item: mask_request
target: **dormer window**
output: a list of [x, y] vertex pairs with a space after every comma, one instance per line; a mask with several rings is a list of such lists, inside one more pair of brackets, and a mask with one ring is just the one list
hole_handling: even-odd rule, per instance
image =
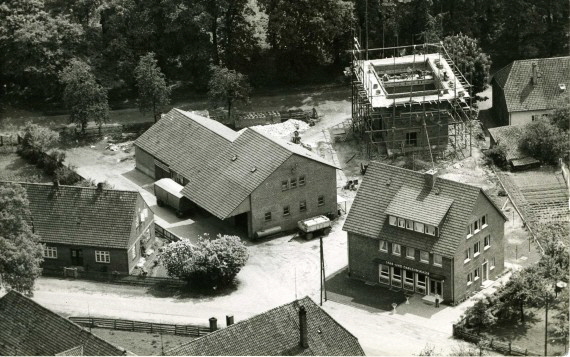
[[431, 225], [407, 219], [405, 219], [389, 215], [388, 218], [388, 223], [393, 226], [398, 226], [399, 228], [403, 228], [409, 230], [433, 236], [439, 236], [438, 227]]

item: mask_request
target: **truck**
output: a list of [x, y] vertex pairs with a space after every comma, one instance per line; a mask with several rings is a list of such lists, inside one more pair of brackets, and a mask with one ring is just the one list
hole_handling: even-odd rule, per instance
[[322, 215], [302, 220], [297, 223], [299, 230], [299, 234], [307, 240], [311, 239], [316, 235], [321, 235], [319, 234], [328, 235], [331, 230], [331, 222], [329, 218], [323, 215]]
[[188, 213], [192, 208], [192, 202], [187, 198], [183, 196], [181, 192], [184, 187], [170, 178], [164, 178], [154, 182], [154, 193], [157, 199], [157, 205], [160, 207], [167, 206], [175, 209], [177, 217], [181, 217]]

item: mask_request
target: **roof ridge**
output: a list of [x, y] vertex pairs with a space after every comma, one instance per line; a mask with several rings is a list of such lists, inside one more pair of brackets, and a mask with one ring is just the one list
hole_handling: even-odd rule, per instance
[[[226, 140], [233, 142], [240, 135], [236, 131], [228, 127], [222, 123], [208, 117], [203, 116], [199, 114], [193, 112], [185, 111], [181, 109], [177, 108], [172, 109], [177, 111], [181, 114], [197, 123], [199, 125]], [[206, 126], [202, 123], [191, 117], [189, 114], [198, 116], [202, 119], [208, 120], [219, 124], [236, 134], [236, 137], [231, 140], [230, 140], [225, 136], [221, 134], [217, 131], [210, 128]]]
[[570, 56], [558, 56], [554, 57], [540, 57], [536, 58], [524, 59], [513, 60], [513, 63], [516, 62], [535, 61], [542, 60], [551, 60], [555, 59], [568, 58], [570, 59]]
[[[29, 298], [17, 291], [12, 289], [2, 297], [0, 299], [1, 300], [10, 295], [10, 294], [15, 295], [19, 298], [23, 298], [23, 300], [36, 306], [54, 316], [59, 319], [71, 324], [78, 328], [82, 332], [89, 334], [86, 336], [94, 337], [94, 338], [103, 342], [119, 350], [126, 354], [127, 350], [121, 347], [115, 345], [99, 337], [78, 324], [68, 319], [49, 309]], [[80, 345], [85, 344], [82, 340]]]
[[[48, 183], [17, 181], [0, 181], [0, 184], [4, 183], [8, 183], [24, 185], [32, 185], [41, 186], [54, 187], [53, 183]], [[59, 187], [69, 188], [84, 189], [97, 190], [97, 187], [85, 186], [65, 185], [59, 184]], [[117, 189], [113, 188], [103, 188], [104, 191], [115, 192], [141, 193], [137, 190]]]
[[207, 337], [220, 332], [235, 328], [235, 326], [242, 325], [246, 322], [258, 317], [269, 313], [282, 308], [289, 305], [292, 305], [298, 302], [307, 299], [311, 299], [307, 296], [303, 297], [305, 298], [297, 299], [292, 301], [278, 306], [270, 309], [261, 313], [254, 315], [224, 328], [217, 329], [217, 330], [204, 335], [193, 340], [171, 349], [166, 351], [166, 355], [169, 355], [171, 351], [178, 350], [182, 348], [190, 345]]

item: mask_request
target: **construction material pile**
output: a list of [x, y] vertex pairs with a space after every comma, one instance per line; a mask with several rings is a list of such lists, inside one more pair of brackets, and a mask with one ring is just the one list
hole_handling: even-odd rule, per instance
[[262, 125], [254, 126], [255, 129], [267, 135], [275, 137], [291, 137], [294, 131], [303, 132], [310, 128], [309, 124], [303, 121], [294, 119], [290, 119], [282, 123], [266, 125]]

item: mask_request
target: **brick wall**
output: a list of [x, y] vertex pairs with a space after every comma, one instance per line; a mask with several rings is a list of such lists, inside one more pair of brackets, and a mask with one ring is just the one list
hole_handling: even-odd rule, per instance
[[[331, 167], [297, 155], [293, 155], [278, 168], [251, 194], [251, 219], [253, 232], [259, 231], [281, 225], [282, 230], [291, 230], [296, 228], [297, 221], [314, 216], [330, 213], [336, 213], [337, 207], [336, 199], [337, 195], [336, 186], [336, 169]], [[295, 178], [305, 175], [306, 185], [282, 191], [282, 181]], [[302, 200], [306, 201], [307, 208], [306, 212], [300, 212], [299, 205]], [[325, 204], [318, 207], [318, 195], [324, 195]], [[288, 205], [290, 209], [290, 216], [283, 216], [283, 207]], [[265, 222], [265, 212], [271, 212], [272, 216], [271, 221]]]
[[154, 160], [153, 156], [148, 153], [135, 145], [135, 149], [136, 169], [153, 178], [155, 177], [155, 167]]
[[[117, 271], [121, 273], [129, 273], [129, 260], [126, 249], [117, 249], [99, 248], [79, 246], [73, 246], [57, 244], [47, 244], [48, 247], [57, 247], [57, 259], [44, 258], [43, 266], [47, 268], [59, 268], [72, 266], [71, 257], [71, 249], [81, 249], [83, 254], [83, 267], [88, 271], [101, 271], [106, 268], [108, 272]], [[110, 263], [97, 263], [95, 260], [95, 250], [109, 251], [110, 255]]]

